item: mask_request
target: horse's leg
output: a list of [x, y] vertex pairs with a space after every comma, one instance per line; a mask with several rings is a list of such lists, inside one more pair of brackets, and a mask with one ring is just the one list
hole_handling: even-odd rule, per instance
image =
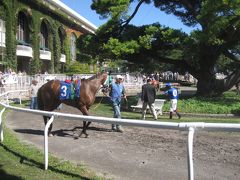
[[[85, 134], [85, 138], [89, 137], [88, 136], [87, 132], [86, 134], [86, 129], [88, 128], [91, 123], [92, 122], [89, 122], [83, 121], [83, 128], [80, 134], [79, 135], [80, 138], [82, 134]], [[84, 115], [88, 116], [89, 114], [88, 109], [85, 107], [81, 107], [80, 110], [83, 114]]]

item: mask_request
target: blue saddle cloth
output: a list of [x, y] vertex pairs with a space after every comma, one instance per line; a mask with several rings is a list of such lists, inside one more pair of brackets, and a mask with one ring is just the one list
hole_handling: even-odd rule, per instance
[[66, 100], [70, 99], [79, 98], [80, 96], [80, 86], [81, 82], [79, 79], [77, 82], [71, 83], [63, 81], [60, 81], [60, 100]]

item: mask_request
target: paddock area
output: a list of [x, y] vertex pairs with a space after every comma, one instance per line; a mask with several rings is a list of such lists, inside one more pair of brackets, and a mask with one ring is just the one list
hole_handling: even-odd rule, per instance
[[[61, 158], [74, 162], [78, 164], [82, 163], [107, 178], [119, 179], [145, 179], [151, 180], [160, 179], [188, 179], [187, 162], [187, 132], [183, 131], [173, 130], [154, 129], [134, 127], [124, 127], [124, 133], [111, 132], [111, 126], [106, 124], [92, 123], [88, 132], [90, 138], [82, 138], [75, 140], [74, 138], [81, 131], [82, 125], [81, 121], [56, 118], [54, 122], [53, 131], [56, 136], [49, 138], [49, 152]], [[194, 163], [194, 178], [208, 180], [213, 179], [223, 180], [227, 179], [236, 180], [240, 178], [240, 134], [228, 132], [212, 132], [198, 131], [194, 137], [194, 147], [193, 151]], [[22, 140], [43, 149], [44, 137], [44, 124], [41, 116], [19, 112], [9, 112], [6, 123], [9, 128], [13, 129]], [[62, 112], [79, 114], [79, 110], [64, 105]]]

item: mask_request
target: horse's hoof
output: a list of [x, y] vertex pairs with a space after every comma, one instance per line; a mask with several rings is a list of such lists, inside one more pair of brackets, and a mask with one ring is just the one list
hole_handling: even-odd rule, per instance
[[85, 134], [85, 138], [88, 138], [90, 136], [87, 134]]
[[79, 137], [75, 136], [74, 139], [75, 140], [79, 139]]
[[48, 137], [53, 137], [53, 134], [52, 133], [48, 133]]

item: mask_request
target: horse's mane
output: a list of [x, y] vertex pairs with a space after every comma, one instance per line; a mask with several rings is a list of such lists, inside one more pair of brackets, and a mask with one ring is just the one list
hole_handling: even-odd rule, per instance
[[103, 73], [98, 73], [87, 79], [88, 80], [92, 80], [96, 78], [97, 78], [105, 72], [101, 72]]

